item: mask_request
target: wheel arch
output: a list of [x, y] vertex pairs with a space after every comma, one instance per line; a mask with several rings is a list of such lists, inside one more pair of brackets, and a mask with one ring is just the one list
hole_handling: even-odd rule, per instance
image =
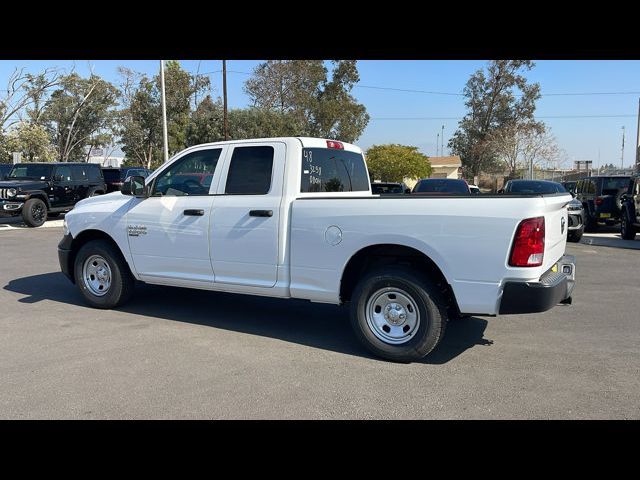
[[449, 302], [451, 307], [459, 311], [457, 301], [454, 293], [442, 270], [432, 258], [416, 248], [400, 244], [384, 243], [371, 245], [358, 250], [347, 262], [341, 276], [339, 296], [342, 303], [350, 301], [353, 292], [358, 281], [367, 270], [380, 266], [389, 265], [405, 265], [414, 270], [429, 277], [439, 285]]
[[104, 240], [110, 243], [121, 255], [130, 272], [134, 277], [132, 268], [117, 242], [108, 234], [102, 230], [94, 229], [89, 229], [81, 232], [72, 240], [70, 247], [70, 254], [68, 258], [68, 270], [71, 276], [71, 280], [75, 283], [75, 269], [74, 267], [77, 254], [82, 246], [91, 241], [96, 240]]
[[33, 191], [35, 192], [31, 192], [27, 193], [28, 197], [25, 201], [25, 202], [31, 199], [38, 199], [44, 202], [47, 208], [47, 210], [51, 208], [51, 205], [49, 201], [48, 197], [46, 193], [41, 191]]

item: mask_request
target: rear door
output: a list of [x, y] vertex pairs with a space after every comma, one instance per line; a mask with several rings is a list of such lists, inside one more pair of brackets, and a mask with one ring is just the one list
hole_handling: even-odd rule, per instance
[[270, 288], [277, 284], [280, 212], [282, 198], [284, 167], [286, 145], [282, 142], [253, 142], [229, 146], [222, 176], [211, 219], [210, 251], [216, 283]]
[[71, 167], [74, 193], [73, 194], [73, 204], [77, 203], [78, 201], [87, 197], [89, 190], [89, 183], [88, 166], [82, 165], [72, 165]]

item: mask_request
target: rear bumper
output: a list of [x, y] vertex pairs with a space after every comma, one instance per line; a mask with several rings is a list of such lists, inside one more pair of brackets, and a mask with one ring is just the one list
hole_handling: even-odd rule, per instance
[[72, 270], [71, 261], [71, 245], [73, 238], [70, 234], [66, 234], [60, 242], [58, 246], [58, 256], [60, 267], [62, 272], [71, 282], [75, 283]]
[[506, 282], [504, 287], [499, 310], [499, 314], [518, 314], [543, 312], [566, 300], [569, 300], [575, 286], [575, 257], [565, 254], [558, 262], [558, 272], [546, 272], [537, 282]]

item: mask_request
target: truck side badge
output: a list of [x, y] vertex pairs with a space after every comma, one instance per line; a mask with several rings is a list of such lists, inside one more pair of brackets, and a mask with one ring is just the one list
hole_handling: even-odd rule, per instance
[[146, 235], [147, 233], [147, 228], [146, 226], [138, 225], [128, 225], [128, 235], [136, 237], [140, 235]]

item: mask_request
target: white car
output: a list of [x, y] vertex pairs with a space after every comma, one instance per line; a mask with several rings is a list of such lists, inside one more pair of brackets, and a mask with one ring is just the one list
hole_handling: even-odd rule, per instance
[[372, 195], [362, 149], [346, 143], [314, 138], [276, 138], [222, 142], [193, 146], [181, 152], [147, 178], [129, 177], [121, 191], [81, 201], [65, 218], [65, 234], [59, 246], [60, 269], [77, 285], [90, 306], [114, 309], [133, 295], [135, 280], [155, 284], [350, 305], [352, 325], [357, 336], [371, 352], [386, 359], [404, 362], [416, 360], [430, 353], [441, 340], [448, 319], [462, 315], [486, 315], [538, 312], [547, 310], [562, 301], [569, 302], [575, 279], [574, 257], [565, 256], [568, 195], [476, 196], [463, 195], [403, 197]]
[[478, 186], [471, 184], [468, 185], [471, 194], [477, 195], [481, 193], [481, 192]]

